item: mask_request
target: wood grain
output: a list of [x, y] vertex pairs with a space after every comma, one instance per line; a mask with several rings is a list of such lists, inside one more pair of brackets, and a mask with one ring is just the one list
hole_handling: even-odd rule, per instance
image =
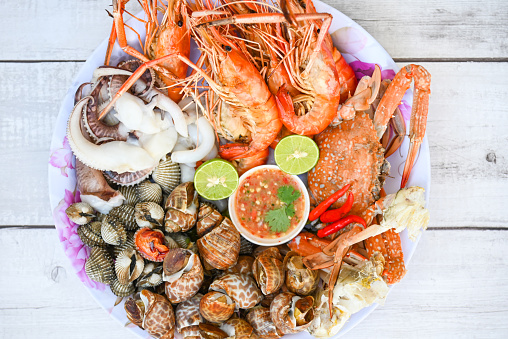
[[[376, 5], [367, 0], [347, 1], [339, 0], [324, 0], [329, 4], [346, 14], [362, 26], [378, 40], [394, 58], [407, 60], [414, 59], [434, 59], [438, 58], [468, 60], [480, 59], [487, 60], [492, 58], [508, 60], [508, 43], [506, 39], [508, 32], [508, 2], [491, 0], [483, 1], [464, 0], [444, 1], [437, 0], [421, 1], [388, 0]], [[85, 60], [103, 39], [109, 36], [111, 21], [104, 9], [111, 9], [109, 0], [94, 0], [73, 2], [52, 0], [42, 2], [27, 0], [5, 0], [0, 3], [0, 45], [9, 47], [0, 49], [0, 60]], [[129, 8], [136, 7], [136, 2], [130, 1]]]
[[[508, 316], [508, 264], [505, 259], [508, 254], [506, 243], [507, 231], [426, 231], [423, 236], [405, 278], [390, 292], [386, 304], [380, 307], [346, 337], [356, 338], [429, 337], [433, 338], [466, 337], [498, 338], [508, 336], [508, 325], [505, 320]], [[0, 257], [9, 259], [9, 265], [4, 265], [3, 272], [0, 276], [0, 320], [0, 337], [31, 338], [35, 332], [39, 337], [64, 338], [136, 338], [99, 307], [78, 280], [58, 241], [56, 230], [35, 230], [1, 229], [0, 234]]]
[[[432, 180], [430, 204], [431, 218], [431, 227], [507, 227], [508, 217], [504, 211], [504, 205], [508, 198], [508, 150], [505, 145], [508, 138], [508, 112], [505, 80], [508, 76], [508, 63], [422, 63], [433, 75], [431, 103], [427, 131], [430, 143], [432, 171]], [[47, 163], [49, 155], [49, 146], [54, 124], [61, 101], [82, 63], [46, 63], [38, 64], [0, 63], [0, 122], [0, 137], [3, 144], [9, 146], [0, 148], [0, 157], [5, 164], [0, 181], [0, 203], [4, 208], [4, 213], [0, 214], [0, 225], [52, 225], [47, 189]], [[18, 79], [14, 83], [7, 79]]]

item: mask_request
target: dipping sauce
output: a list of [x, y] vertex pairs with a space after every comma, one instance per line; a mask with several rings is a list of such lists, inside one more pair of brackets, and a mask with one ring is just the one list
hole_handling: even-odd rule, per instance
[[245, 229], [253, 235], [261, 238], [274, 239], [281, 237], [291, 232], [298, 225], [302, 218], [305, 210], [305, 199], [303, 194], [301, 193], [299, 184], [292, 176], [278, 169], [264, 168], [256, 171], [242, 181], [235, 196], [236, 201], [235, 210], [238, 220]]

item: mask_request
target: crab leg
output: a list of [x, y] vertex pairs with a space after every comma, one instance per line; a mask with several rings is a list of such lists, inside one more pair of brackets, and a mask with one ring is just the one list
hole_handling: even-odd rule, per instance
[[386, 131], [383, 137], [388, 134], [388, 137], [385, 144], [383, 141], [383, 146], [385, 149], [385, 158], [391, 156], [401, 145], [405, 137], [406, 130], [406, 126], [401, 112], [398, 107], [397, 107], [394, 113], [393, 117], [390, 121], [391, 125], [393, 128], [395, 135], [390, 141], [389, 138], [390, 130]]
[[394, 284], [398, 282], [402, 279], [406, 272], [401, 246], [400, 235], [391, 229], [381, 234], [365, 240], [365, 245], [370, 258], [377, 252], [381, 253], [385, 260], [385, 269], [383, 274], [388, 284]]
[[413, 79], [415, 83], [414, 88], [414, 96], [410, 124], [410, 146], [402, 177], [401, 188], [405, 187], [418, 150], [424, 137], [428, 112], [428, 107], [430, 92], [430, 83], [431, 77], [428, 71], [423, 67], [418, 65], [410, 64], [401, 69], [388, 87], [378, 106], [374, 119], [374, 125], [379, 139], [383, 136], [389, 121], [405, 93], [410, 86]]

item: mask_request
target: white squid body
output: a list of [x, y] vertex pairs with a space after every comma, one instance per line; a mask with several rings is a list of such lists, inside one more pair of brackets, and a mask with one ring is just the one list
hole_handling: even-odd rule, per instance
[[214, 129], [205, 117], [199, 117], [195, 123], [188, 125], [189, 137], [185, 138], [183, 137], [179, 137], [171, 156], [171, 160], [176, 163], [185, 164], [189, 167], [195, 167], [197, 161], [212, 159], [217, 155], [217, 148], [215, 144], [215, 136]]
[[156, 166], [160, 160], [153, 159], [146, 150], [138, 146], [122, 141], [114, 141], [98, 145], [87, 140], [83, 135], [80, 127], [81, 113], [85, 104], [92, 98], [90, 97], [85, 97], [78, 102], [73, 109], [69, 118], [67, 135], [71, 147], [76, 157], [86, 165], [92, 168], [103, 171], [110, 170], [120, 173], [137, 171]]
[[[85, 105], [91, 98], [87, 97], [79, 101], [74, 108], [69, 119], [68, 136], [72, 150], [79, 159], [88, 166], [101, 171], [114, 171], [120, 173], [137, 171], [155, 167], [164, 156], [172, 151], [176, 143], [179, 134], [183, 137], [188, 137], [188, 131], [185, 117], [180, 107], [170, 99], [160, 94], [153, 96], [151, 102], [145, 105], [141, 99], [129, 93], [125, 93], [115, 104], [116, 117], [121, 123], [120, 129], [126, 132], [133, 131], [138, 138], [135, 142], [115, 141], [97, 145], [87, 140], [82, 134], [80, 125], [81, 113]], [[170, 114], [173, 120], [167, 118], [160, 113], [154, 111], [155, 106]]]

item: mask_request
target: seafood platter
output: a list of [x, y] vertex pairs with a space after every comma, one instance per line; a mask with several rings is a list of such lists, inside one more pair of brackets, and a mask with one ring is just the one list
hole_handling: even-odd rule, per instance
[[125, 2], [114, 0], [111, 12], [112, 24], [109, 38], [88, 59], [64, 100], [53, 138], [49, 168], [50, 198], [59, 238], [78, 275], [94, 298], [116, 319], [143, 338], [328, 338], [341, 336], [366, 317], [379, 304], [383, 304], [392, 285], [403, 279], [420, 235], [430, 219], [426, 206], [430, 181], [428, 147], [425, 132], [430, 90], [430, 75], [422, 66], [410, 64], [399, 70], [387, 53], [365, 30], [337, 10], [316, 0], [244, 1], [140, 0], [142, 11], [136, 15], [125, 10]]

